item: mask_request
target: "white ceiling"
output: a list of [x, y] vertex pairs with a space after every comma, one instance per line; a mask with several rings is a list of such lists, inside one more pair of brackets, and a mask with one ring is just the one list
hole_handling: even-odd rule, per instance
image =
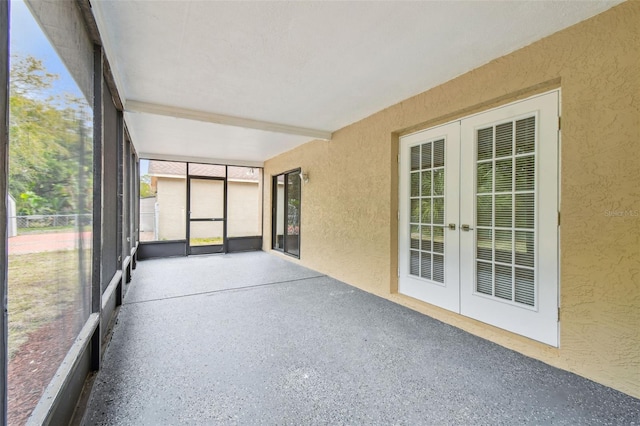
[[254, 165], [312, 139], [323, 132], [332, 132], [546, 36], [601, 12], [623, 1], [366, 1], [344, 2], [320, 1], [291, 2], [253, 1], [164, 1], [92, 0], [92, 7], [126, 112], [125, 118], [138, 152], [147, 157], [166, 158], [191, 157]]

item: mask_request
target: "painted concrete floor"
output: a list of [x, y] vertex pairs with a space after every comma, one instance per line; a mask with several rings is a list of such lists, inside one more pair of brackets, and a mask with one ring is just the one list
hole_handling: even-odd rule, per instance
[[608, 424], [623, 425], [640, 424], [640, 401], [570, 373], [548, 366], [418, 313], [272, 255], [260, 252], [252, 253], [152, 260], [139, 262], [90, 397], [83, 425], [345, 424], [472, 425], [559, 424]]

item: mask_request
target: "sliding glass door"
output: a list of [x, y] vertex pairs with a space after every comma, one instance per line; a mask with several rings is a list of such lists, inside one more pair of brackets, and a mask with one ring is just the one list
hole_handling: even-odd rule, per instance
[[300, 222], [301, 200], [301, 188], [300, 169], [296, 169], [273, 177], [273, 181], [272, 192], [273, 196], [272, 229], [272, 248], [296, 257], [300, 257]]

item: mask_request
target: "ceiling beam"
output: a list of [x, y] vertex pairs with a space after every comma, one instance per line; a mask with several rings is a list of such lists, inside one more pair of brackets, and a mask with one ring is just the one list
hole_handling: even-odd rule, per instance
[[264, 168], [264, 162], [260, 161], [224, 159], [215, 158], [172, 155], [143, 152], [138, 153], [140, 159], [185, 162], [198, 163], [213, 164], [246, 167], [255, 167]]
[[229, 116], [215, 113], [193, 110], [170, 106], [155, 104], [133, 100], [127, 100], [125, 104], [125, 111], [133, 113], [142, 113], [158, 115], [212, 123], [237, 127], [254, 129], [278, 133], [289, 134], [309, 137], [317, 139], [329, 141], [331, 138], [331, 132], [262, 121], [245, 118]]

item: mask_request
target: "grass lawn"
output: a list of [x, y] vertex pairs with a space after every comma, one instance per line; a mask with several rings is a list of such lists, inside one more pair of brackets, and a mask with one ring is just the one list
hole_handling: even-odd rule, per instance
[[[27, 339], [29, 334], [61, 315], [69, 308], [77, 306], [77, 316], [82, 315], [82, 295], [80, 291], [79, 252], [75, 250], [14, 255], [10, 255], [8, 260], [8, 302], [9, 356], [10, 360], [17, 350]], [[85, 258], [87, 274], [91, 266], [90, 251], [87, 250]]]
[[[17, 231], [19, 235], [54, 233], [76, 232], [77, 228], [75, 225], [68, 225], [66, 226], [52, 226], [40, 227], [20, 228], [19, 227]], [[92, 226], [83, 226], [81, 232], [92, 231]]]
[[214, 237], [212, 238], [190, 238], [190, 244], [191, 246], [212, 245], [219, 245], [223, 244], [223, 238], [221, 237]]

